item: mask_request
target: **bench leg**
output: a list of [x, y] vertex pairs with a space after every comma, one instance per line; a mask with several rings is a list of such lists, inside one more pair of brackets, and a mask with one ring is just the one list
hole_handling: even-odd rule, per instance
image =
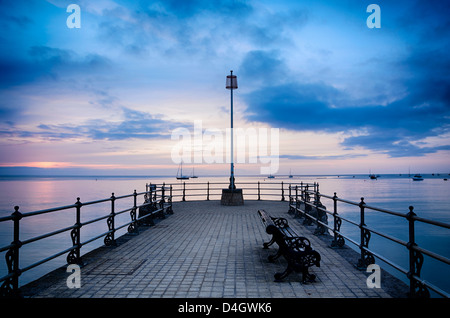
[[275, 241], [273, 237], [272, 238], [269, 242], [263, 243], [263, 247], [264, 249], [268, 249], [270, 245], [271, 246]]
[[300, 272], [301, 270], [302, 275], [302, 279], [301, 283], [303, 284], [315, 282], [316, 276], [317, 275], [311, 274], [309, 272], [309, 266], [302, 266], [298, 264], [294, 261], [290, 260], [286, 260], [288, 261], [288, 265], [284, 272], [280, 273], [276, 273], [274, 276], [275, 280], [275, 282], [280, 282], [286, 277], [293, 271]]
[[269, 255], [268, 257], [268, 261], [272, 263], [282, 255], [281, 250], [279, 249], [276, 254], [272, 255]]
[[[315, 282], [316, 276], [317, 275], [311, 274], [308, 272], [308, 268], [304, 268], [302, 271], [302, 284], [305, 284]], [[274, 274], [275, 282], [282, 282], [284, 278], [285, 278], [294, 270], [292, 266], [288, 265], [288, 266], [285, 271], [281, 273], [276, 273], [275, 276]]]
[[293, 270], [291, 266], [289, 264], [285, 271], [281, 273], [277, 273], [274, 275], [275, 281], [276, 282], [282, 282], [282, 280], [290, 274]]
[[286, 258], [288, 264], [284, 272], [280, 273], [276, 273], [274, 276], [275, 280], [275, 282], [280, 282], [292, 272], [295, 268], [295, 263], [290, 259], [285, 257], [285, 260]]
[[153, 222], [154, 215], [151, 214], [149, 215], [140, 221], [142, 225], [143, 224], [147, 226], [151, 226], [155, 225], [154, 220]]
[[164, 212], [164, 210], [161, 211], [157, 213], [157, 217], [160, 219], [165, 219], [166, 218]]
[[309, 273], [308, 268], [309, 267], [304, 267], [302, 271], [302, 283], [305, 284], [309, 282], [315, 282], [316, 276], [317, 275], [311, 274]]

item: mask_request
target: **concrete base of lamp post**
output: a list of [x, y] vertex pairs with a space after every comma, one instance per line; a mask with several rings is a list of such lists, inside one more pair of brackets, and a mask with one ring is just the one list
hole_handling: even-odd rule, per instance
[[242, 189], [222, 189], [221, 204], [223, 205], [234, 206], [243, 205], [244, 203], [243, 194]]

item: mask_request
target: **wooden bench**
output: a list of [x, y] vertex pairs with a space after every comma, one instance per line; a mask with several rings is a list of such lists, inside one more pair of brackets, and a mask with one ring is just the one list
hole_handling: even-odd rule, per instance
[[281, 273], [277, 273], [273, 276], [277, 282], [281, 281], [293, 271], [302, 273], [302, 283], [312, 282], [315, 281], [316, 276], [308, 271], [309, 267], [314, 266], [320, 267], [321, 256], [318, 252], [312, 249], [310, 242], [306, 237], [299, 236], [293, 229], [289, 227], [287, 220], [284, 218], [273, 218], [265, 210], [258, 210], [258, 213], [265, 227], [267, 233], [272, 235], [271, 241], [263, 244], [265, 249], [274, 243], [275, 243], [279, 246], [277, 253], [268, 257], [269, 262], [273, 262], [281, 256], [285, 258], [288, 264], [286, 270]]

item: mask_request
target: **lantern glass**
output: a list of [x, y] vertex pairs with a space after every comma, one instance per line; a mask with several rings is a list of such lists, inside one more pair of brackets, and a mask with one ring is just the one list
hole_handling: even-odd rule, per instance
[[236, 89], [238, 88], [237, 81], [237, 77], [234, 75], [228, 75], [226, 79], [226, 89]]

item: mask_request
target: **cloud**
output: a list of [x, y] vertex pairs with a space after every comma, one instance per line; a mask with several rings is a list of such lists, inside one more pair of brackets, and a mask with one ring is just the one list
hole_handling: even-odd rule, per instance
[[[171, 129], [188, 125], [172, 118], [196, 116], [201, 105], [212, 104], [211, 109], [219, 109], [224, 103], [219, 94], [224, 93], [222, 76], [233, 68], [240, 84], [236, 104], [247, 106], [244, 119], [294, 131], [321, 132], [338, 135], [343, 151], [351, 151], [352, 155], [320, 156], [307, 157], [286, 154], [285, 159], [343, 159], [358, 155], [359, 150], [366, 149], [393, 157], [420, 156], [439, 151], [448, 151], [450, 143], [450, 76], [448, 3], [444, 1], [406, 1], [382, 4], [382, 29], [370, 30], [365, 27], [365, 7], [350, 1], [336, 4], [331, 1], [277, 1], [178, 0], [134, 1], [126, 0], [78, 1], [82, 9], [82, 29], [70, 31], [65, 25], [67, 1], [29, 1], [25, 4], [17, 1], [0, 1], [0, 24], [5, 32], [0, 37], [3, 49], [0, 55], [0, 133], [4, 144], [37, 140], [54, 141], [132, 140], [155, 139], [170, 135]], [[167, 117], [133, 109], [144, 109], [149, 100]], [[176, 113], [184, 103], [189, 106]]]
[[99, 19], [98, 40], [110, 44], [112, 49], [121, 51], [134, 56], [143, 58], [163, 56], [163, 60], [172, 59], [178, 61], [188, 59], [193, 62], [199, 59], [203, 60], [223, 59], [231, 54], [238, 58], [248, 50], [265, 48], [270, 45], [281, 47], [291, 44], [291, 34], [287, 31], [302, 28], [307, 20], [306, 11], [281, 6], [275, 10], [268, 9], [268, 6], [251, 1], [234, 1], [222, 0], [218, 1], [202, 0], [167, 0], [150, 2], [141, 1], [107, 10], [108, 15], [102, 15]]
[[[330, 106], [330, 102], [342, 95], [342, 93], [336, 89], [323, 83], [303, 84], [292, 82], [294, 83], [290, 83], [271, 86], [266, 86], [244, 95], [244, 99], [248, 105], [246, 119], [252, 121], [267, 122], [274, 126], [289, 129], [300, 131], [318, 130], [330, 132], [336, 132], [346, 128], [349, 123], [345, 120], [343, 121], [335, 116], [341, 111]], [[343, 109], [344, 112], [355, 115], [351, 111]]]
[[178, 122], [167, 121], [145, 112], [142, 112], [123, 107], [123, 113], [125, 118], [122, 122], [113, 123], [96, 120], [96, 121], [87, 125], [79, 127], [77, 128], [86, 132], [87, 137], [97, 140], [114, 140], [137, 139], [143, 139], [160, 138], [169, 136], [172, 130], [179, 127], [186, 127], [186, 125]]
[[90, 54], [82, 55], [75, 53], [74, 51], [50, 47], [40, 45], [42, 46], [32, 46], [29, 51], [29, 55], [33, 63], [51, 72], [57, 69], [65, 72], [69, 71], [74, 72], [87, 72], [85, 71], [94, 72], [100, 69], [106, 69], [111, 66], [111, 61], [107, 58], [94, 53]]
[[434, 146], [427, 146], [421, 147], [413, 143], [406, 140], [402, 140], [401, 138], [388, 138], [384, 140], [382, 139], [384, 134], [378, 132], [368, 136], [352, 137], [346, 139], [342, 144], [344, 146], [351, 147], [355, 146], [360, 147], [364, 147], [364, 145], [368, 145], [371, 150], [383, 153], [387, 153], [391, 157], [404, 157], [411, 156], [420, 157], [431, 153], [435, 153], [439, 151], [446, 151], [450, 150], [450, 145]]
[[[368, 91], [375, 92], [371, 96], [367, 94], [359, 96], [353, 92], [354, 88], [343, 82], [336, 82], [324, 75], [314, 82], [291, 71], [282, 50], [262, 50], [248, 52], [241, 66], [242, 73], [246, 76], [253, 74], [255, 78], [264, 78], [257, 88], [243, 96], [247, 108], [245, 115], [247, 120], [267, 123], [274, 127], [289, 129], [295, 131], [304, 131], [334, 133], [346, 133], [341, 145], [345, 150], [358, 149], [368, 149], [374, 152], [387, 154], [391, 157], [420, 156], [439, 151], [449, 151], [450, 141], [447, 137], [450, 131], [450, 77], [448, 73], [450, 66], [450, 43], [448, 35], [450, 23], [445, 13], [448, 5], [436, 0], [435, 7], [426, 1], [416, 1], [413, 5], [424, 10], [400, 11], [397, 21], [388, 13], [390, 22], [396, 21], [395, 27], [398, 33], [402, 34], [402, 40], [408, 45], [402, 54], [394, 54], [387, 56], [367, 55], [367, 62], [383, 71], [383, 86], [379, 85], [379, 76], [372, 80], [368, 75], [359, 77], [364, 81], [357, 84]], [[427, 137], [438, 137], [433, 144], [424, 142]], [[350, 79], [352, 72], [348, 71], [347, 75], [341, 78]], [[400, 87], [397, 92], [391, 88]], [[407, 16], [401, 12], [412, 13]], [[331, 49], [331, 56], [336, 53]], [[348, 65], [351, 69], [355, 65]]]
[[[98, 18], [98, 39], [111, 45], [114, 50], [118, 49], [128, 54], [144, 58], [164, 55], [164, 59], [171, 58], [178, 59], [187, 57], [191, 60], [198, 55], [211, 57], [216, 54], [222, 45], [224, 38], [224, 34], [228, 35], [237, 29], [237, 22], [245, 23], [253, 10], [252, 6], [246, 2], [242, 1], [176, 0], [162, 1], [137, 1], [103, 11], [103, 15]], [[230, 36], [225, 36], [229, 40]]]
[[123, 119], [119, 121], [108, 121], [101, 119], [91, 119], [80, 125], [68, 124], [39, 124], [36, 130], [22, 130], [10, 125], [0, 130], [0, 134], [4, 137], [13, 137], [31, 140], [35, 138], [54, 141], [60, 141], [72, 139], [103, 140], [113, 141], [116, 140], [143, 139], [166, 138], [171, 135], [172, 130], [181, 127], [185, 127], [190, 128], [191, 125], [163, 119], [159, 116], [150, 114], [146, 112], [137, 111], [126, 107], [122, 107]]
[[392, 157], [418, 156], [449, 149], [450, 141], [443, 140], [444, 144], [431, 146], [419, 144], [421, 140], [427, 137], [444, 135], [450, 131], [450, 79], [445, 70], [450, 69], [450, 60], [442, 50], [428, 50], [424, 49], [413, 53], [406, 59], [397, 62], [414, 72], [414, 76], [403, 79], [409, 93], [385, 104], [378, 104], [376, 97], [372, 100], [365, 98], [360, 100], [352, 98], [344, 89], [338, 89], [325, 82], [306, 83], [296, 80], [286, 71], [287, 67], [282, 59], [270, 52], [254, 51], [248, 53], [241, 67], [245, 75], [253, 74], [257, 77], [262, 77], [266, 69], [269, 81], [263, 81], [261, 87], [243, 96], [248, 107], [245, 114], [247, 120], [268, 123], [273, 126], [298, 131], [308, 131], [333, 133], [355, 131], [359, 132], [344, 139], [341, 145], [347, 149], [364, 148], [381, 153], [385, 153]]
[[[385, 153], [392, 157], [417, 156], [448, 150], [450, 143], [449, 139], [441, 138], [437, 144], [427, 144], [422, 141], [428, 137], [444, 136], [450, 132], [450, 77], [447, 72], [450, 67], [450, 43], [448, 36], [450, 23], [445, 15], [447, 4], [437, 1], [435, 8], [426, 1], [417, 1], [412, 4], [402, 4], [399, 8], [409, 5], [424, 8], [407, 15], [401, 9], [397, 20], [387, 12], [389, 26], [394, 20], [396, 29], [402, 36], [402, 41], [408, 45], [403, 54], [378, 55], [375, 47], [365, 55], [367, 60], [357, 61], [352, 64], [342, 64], [343, 69], [347, 68], [346, 73], [341, 73], [338, 81], [334, 78], [329, 78], [330, 70], [320, 76], [320, 69], [315, 69], [319, 74], [314, 81], [303, 74], [294, 73], [287, 63], [288, 55], [282, 50], [265, 49], [249, 51], [243, 59], [240, 69], [242, 76], [257, 83], [258, 87], [252, 91], [242, 95], [247, 107], [244, 115], [247, 120], [267, 123], [273, 126], [298, 131], [337, 133], [346, 133], [341, 145], [345, 150], [358, 149], [369, 149], [378, 153]], [[353, 74], [352, 69], [356, 67], [358, 62], [370, 68], [360, 67], [361, 74]], [[329, 48], [329, 54], [336, 62], [337, 52], [332, 46], [324, 46]], [[324, 59], [322, 69], [332, 70], [338, 66], [329, 64]], [[356, 86], [348, 84], [353, 82], [352, 75], [361, 80]], [[359, 87], [364, 93], [355, 92]], [[370, 71], [365, 75], [364, 70]]]
[[[211, 14], [209, 13], [219, 12], [223, 15], [231, 17], [234, 16], [242, 17], [244, 15], [248, 15], [252, 10], [252, 8], [247, 1], [242, 1], [238, 0], [234, 1], [219, 0], [221, 1], [199, 0], [165, 0], [157, 2], [159, 6], [154, 5], [153, 3], [152, 8], [149, 12], [164, 12], [175, 15], [179, 18], [184, 18], [206, 13]], [[158, 11], [154, 10], [159, 7]]]
[[0, 60], [0, 68], [1, 72], [0, 79], [0, 88], [5, 88], [25, 84], [36, 81], [43, 78], [55, 80], [64, 77], [64, 78], [76, 75], [90, 74], [91, 75], [97, 72], [111, 69], [112, 63], [108, 58], [94, 53], [93, 54], [81, 55], [73, 51], [40, 45], [30, 47], [27, 55], [24, 59], [13, 55]]
[[321, 156], [295, 155], [280, 155], [279, 157], [280, 159], [301, 160], [334, 160], [349, 159], [354, 158], [365, 157], [368, 155], [362, 154], [346, 154], [342, 155], [325, 155]]
[[[450, 107], [443, 101], [418, 103], [416, 97], [425, 93], [421, 92], [387, 105], [355, 106], [345, 107], [346, 95], [342, 92], [324, 83], [308, 84], [291, 83], [272, 87], [265, 87], [247, 94], [245, 99], [248, 106], [246, 118], [250, 121], [266, 122], [273, 126], [298, 131], [306, 131], [335, 133], [353, 130], [360, 131], [358, 135], [345, 138], [341, 145], [348, 149], [360, 147], [387, 154], [394, 157], [423, 155], [441, 150], [448, 150], [446, 144], [434, 147], [420, 147], [414, 143], [428, 137], [441, 135], [450, 131]], [[430, 101], [436, 96], [429, 96]]]
[[258, 83], [258, 84], [269, 83], [274, 84], [286, 78], [288, 74], [288, 70], [282, 59], [280, 57], [280, 52], [273, 50], [268, 51], [266, 50], [251, 50], [245, 55], [239, 68], [239, 74], [244, 80], [253, 84]]

